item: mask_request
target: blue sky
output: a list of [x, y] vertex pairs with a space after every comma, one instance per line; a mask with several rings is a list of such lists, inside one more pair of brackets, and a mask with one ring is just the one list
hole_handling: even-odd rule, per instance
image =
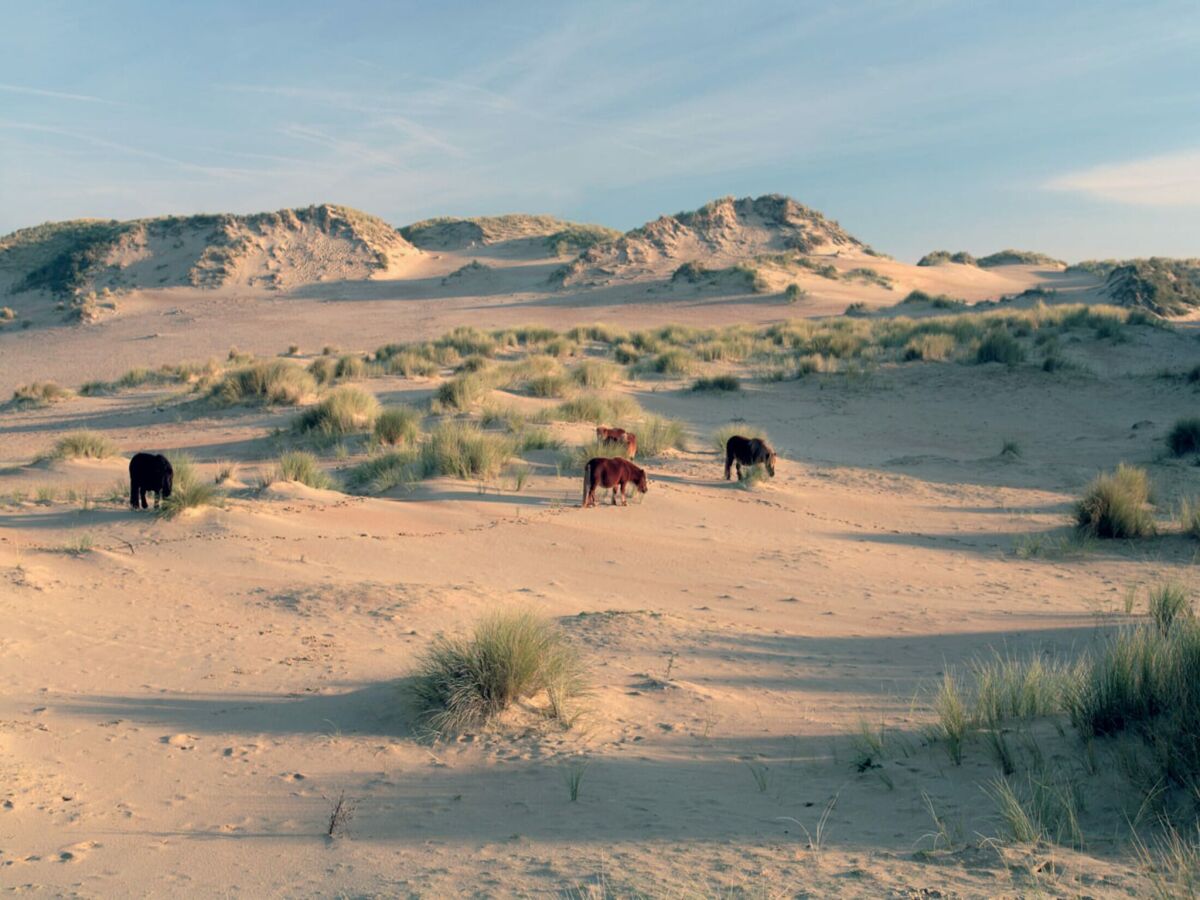
[[205, 2], [0, 2], [0, 232], [48, 220], [88, 216], [117, 218], [203, 211], [255, 211], [320, 202], [351, 204], [400, 225], [426, 216], [542, 212], [624, 228], [728, 194], [786, 193], [825, 212], [875, 247], [909, 260], [934, 247], [985, 253], [1008, 245], [1038, 249], [1071, 259], [1154, 254], [1200, 256], [1200, 2], [1083, 2], [557, 3]]

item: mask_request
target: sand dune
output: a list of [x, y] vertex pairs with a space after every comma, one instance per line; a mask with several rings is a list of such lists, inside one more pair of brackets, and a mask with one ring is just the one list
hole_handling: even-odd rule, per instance
[[[564, 896], [1141, 896], [1150, 888], [1126, 827], [1139, 802], [1111, 756], [1091, 774], [1078, 770], [1079, 737], [1049, 717], [1012, 728], [1020, 753], [1072, 774], [1088, 798], [1079, 811], [1084, 841], [1015, 842], [988, 790], [999, 774], [982, 734], [969, 740], [960, 766], [929, 733], [940, 679], [995, 651], [1065, 660], [1143, 614], [1143, 599], [1126, 613], [1125, 598], [1172, 578], [1191, 586], [1195, 543], [1171, 520], [1178, 499], [1196, 493], [1195, 466], [1164, 454], [1164, 435], [1196, 399], [1185, 374], [1199, 361], [1190, 323], [1168, 328], [1112, 310], [1044, 327], [1065, 302], [1100, 300], [1098, 277], [1044, 266], [913, 266], [872, 255], [828, 221], [784, 207], [790, 228], [821, 241], [836, 278], [798, 267], [762, 265], [769, 291], [669, 281], [686, 253], [708, 254], [706, 266], [777, 252], [760, 206], [726, 205], [637, 273], [601, 286], [550, 286], [552, 221], [464, 239], [466, 219], [397, 245], [402, 273], [320, 226], [299, 263], [265, 225], [222, 286], [125, 290], [114, 313], [91, 325], [64, 324], [46, 295], [34, 328], [0, 332], [0, 389], [48, 378], [74, 390], [133, 368], [218, 356], [211, 370], [0, 412], [0, 886], [50, 894]], [[353, 468], [378, 454], [361, 432], [322, 441], [295, 432], [296, 407], [217, 406], [198, 385], [246, 363], [227, 359], [228, 346], [299, 366], [346, 354], [362, 362], [364, 378], [342, 380], [391, 404], [415, 406], [427, 435], [441, 422], [477, 422], [499, 437], [508, 417], [545, 432], [493, 474], [348, 493]], [[639, 428], [661, 415], [683, 424], [685, 444], [643, 459], [652, 486], [627, 507], [579, 508], [581, 483], [563, 453], [589, 439], [593, 424], [555, 416], [561, 398], [497, 378], [464, 409], [437, 409], [430, 401], [472, 353], [451, 353], [424, 375], [390, 373], [376, 347], [434, 339], [459, 326], [496, 330], [536, 321], [563, 332], [604, 320], [606, 329], [491, 347], [485, 374], [548, 352], [565, 394], [636, 400]], [[522, 702], [494, 725], [433, 742], [420, 729], [407, 687], [435, 636], [464, 634], [488, 610], [532, 608], [557, 622], [585, 662], [590, 692], [569, 729]], [[1162, 535], [1143, 541], [1079, 542], [1070, 526], [1072, 505], [1089, 479], [1124, 460], [1148, 469]], [[219, 502], [167, 519], [127, 508], [126, 459], [140, 449], [189, 453]], [[750, 488], [724, 480], [711, 433], [725, 426], [766, 428], [780, 456], [778, 476]], [[883, 341], [888, 329], [941, 314], [965, 332], [922, 359]], [[123, 237], [102, 269], [143, 280], [167, 251]], [[653, 326], [693, 326], [687, 372], [658, 371]], [[307, 487], [274, 475], [282, 450], [309, 449], [335, 489]], [[103, 459], [52, 458], [56, 440], [84, 428], [98, 433], [120, 452]], [[1023, 362], [974, 363], [988, 320], [1020, 346]], [[978, 302], [1042, 289], [984, 312], [901, 301], [912, 290]], [[614, 363], [608, 388], [579, 389], [573, 373], [585, 361]], [[269, 292], [256, 278], [277, 257], [298, 279]], [[692, 391], [694, 376], [737, 376], [739, 392]], [[334, 802], [345, 796], [354, 815], [335, 839], [325, 836]], [[849, 350], [805, 345], [808, 328], [847, 335]], [[709, 242], [749, 221], [746, 234], [724, 260]], [[737, 358], [717, 353], [726, 325], [751, 343]], [[865, 317], [805, 321], [858, 303]], [[780, 294], [796, 278], [809, 293], [790, 304]], [[862, 730], [884, 735], [864, 760]], [[615, 364], [626, 343], [641, 359]]]

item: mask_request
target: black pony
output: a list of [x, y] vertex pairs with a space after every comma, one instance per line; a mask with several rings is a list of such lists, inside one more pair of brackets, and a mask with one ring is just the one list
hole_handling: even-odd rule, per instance
[[757, 464], [764, 464], [770, 476], [774, 478], [776, 454], [772, 447], [761, 439], [734, 435], [729, 438], [726, 444], [726, 455], [724, 471], [725, 480], [730, 480], [732, 466], [736, 463], [737, 476], [740, 481], [742, 477], [742, 465], [749, 466]]
[[159, 507], [162, 500], [171, 497], [173, 482], [173, 469], [168, 459], [163, 455], [138, 452], [131, 460], [129, 467], [131, 485], [130, 500], [131, 507], [135, 509], [148, 507], [146, 493], [156, 493], [155, 508]]

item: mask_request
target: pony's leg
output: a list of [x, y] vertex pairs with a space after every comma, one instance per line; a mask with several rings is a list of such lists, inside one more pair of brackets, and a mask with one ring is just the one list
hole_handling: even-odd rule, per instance
[[731, 474], [731, 468], [733, 459], [731, 454], [727, 454], [724, 469], [724, 480], [730, 480]]
[[742, 465], [739, 459], [736, 463], [736, 470], [737, 478], [740, 482], [742, 479]]
[[149, 507], [144, 486], [139, 485], [138, 490], [140, 505], [140, 509], [147, 509]]
[[612, 505], [618, 505], [618, 493], [619, 487], [621, 483], [619, 482], [614, 484], [612, 488]]
[[135, 482], [131, 480], [130, 499], [130, 506], [135, 510], [139, 508], [139, 503], [138, 486]]
[[154, 506], [157, 510], [161, 506], [162, 490], [154, 491]]
[[623, 481], [621, 484], [621, 506], [627, 506], [627, 494], [626, 496], [627, 483]]

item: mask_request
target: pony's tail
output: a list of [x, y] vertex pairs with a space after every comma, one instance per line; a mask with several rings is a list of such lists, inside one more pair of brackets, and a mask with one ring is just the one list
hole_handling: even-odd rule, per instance
[[592, 466], [589, 461], [585, 466], [583, 492], [583, 496], [581, 506], [586, 507], [588, 497], [591, 492], [593, 477]]

